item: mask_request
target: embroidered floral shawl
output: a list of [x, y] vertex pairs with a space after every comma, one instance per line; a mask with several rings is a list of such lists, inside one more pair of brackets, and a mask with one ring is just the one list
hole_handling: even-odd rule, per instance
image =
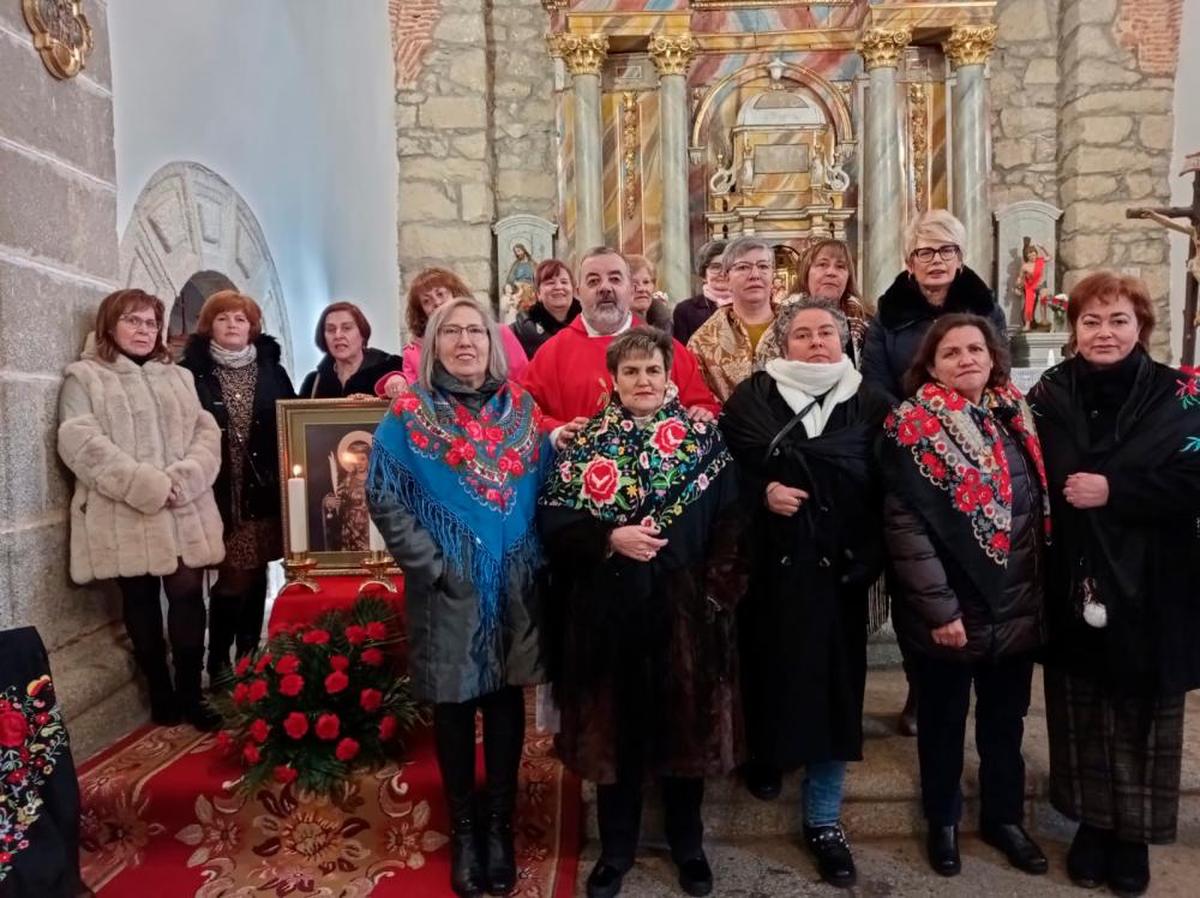
[[909, 460], [896, 473], [908, 496], [919, 507], [925, 504], [932, 514], [948, 506], [968, 527], [974, 545], [992, 564], [1005, 567], [1010, 547], [1012, 502], [1011, 477], [999, 430], [1003, 418], [1031, 458], [1042, 488], [1043, 520], [1047, 539], [1050, 532], [1050, 512], [1045, 469], [1031, 411], [1017, 389], [1011, 385], [987, 390], [977, 407], [956, 391], [935, 383], [926, 383], [911, 400], [902, 403], [885, 419], [884, 432], [892, 450], [889, 454]]
[[415, 387], [399, 396], [375, 432], [368, 483], [372, 485], [373, 503], [380, 493], [398, 500], [434, 538], [455, 573], [473, 583], [480, 597], [483, 632], [489, 634], [505, 609], [508, 572], [513, 565], [536, 565], [541, 554], [533, 522], [545, 455], [541, 414], [529, 393], [508, 382], [486, 401], [477, 416], [446, 392]]
[[632, 523], [655, 524], [663, 531], [681, 515], [689, 504], [699, 498], [731, 458], [716, 425], [690, 421], [681, 403], [673, 397], [641, 427], [615, 397], [598, 416], [594, 417], [559, 456], [555, 470], [550, 473], [541, 501], [544, 506], [569, 508], [586, 511], [600, 520], [619, 526]]

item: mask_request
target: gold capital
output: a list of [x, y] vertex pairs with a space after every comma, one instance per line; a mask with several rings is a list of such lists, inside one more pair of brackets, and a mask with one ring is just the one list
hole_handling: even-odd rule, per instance
[[600, 74], [608, 52], [608, 36], [602, 32], [586, 35], [563, 34], [559, 44], [569, 72], [573, 75]]
[[570, 36], [562, 33], [551, 32], [544, 36], [548, 51], [551, 57], [557, 59], [563, 59], [566, 55], [566, 50], [564, 46], [564, 41]]
[[657, 33], [650, 38], [649, 53], [660, 75], [685, 75], [696, 48], [696, 44], [691, 34], [687, 32], [671, 35]]
[[981, 26], [955, 25], [952, 29], [951, 34], [942, 44], [946, 56], [955, 67], [967, 65], [981, 65], [986, 63], [995, 44], [998, 28], [995, 24]]
[[906, 27], [893, 29], [872, 28], [865, 31], [858, 46], [858, 50], [864, 60], [867, 71], [883, 67], [897, 67], [902, 53], [911, 41], [911, 31]]

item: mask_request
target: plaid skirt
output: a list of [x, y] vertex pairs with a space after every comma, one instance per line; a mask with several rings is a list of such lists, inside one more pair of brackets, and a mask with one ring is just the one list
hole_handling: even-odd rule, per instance
[[1175, 842], [1179, 801], [1185, 696], [1115, 696], [1089, 679], [1046, 668], [1044, 677], [1050, 760], [1050, 799], [1053, 806], [1066, 816], [1098, 828], [1114, 831], [1119, 840], [1160, 844]]

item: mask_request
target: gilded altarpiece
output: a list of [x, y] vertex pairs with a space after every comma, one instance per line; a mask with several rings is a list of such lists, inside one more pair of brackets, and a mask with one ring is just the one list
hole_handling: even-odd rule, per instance
[[[602, 229], [606, 242], [661, 263], [663, 223], [662, 97], [658, 73], [648, 50], [652, 35], [690, 35], [693, 47], [686, 73], [688, 231], [693, 249], [712, 238], [754, 233], [776, 244], [781, 271], [793, 286], [795, 260], [811, 241], [830, 236], [847, 239], [861, 258], [863, 177], [871, 162], [863, 158], [863, 117], [868, 79], [859, 44], [866, 29], [898, 23], [914, 36], [896, 66], [897, 139], [900, 143], [905, 216], [918, 209], [950, 205], [951, 129], [948, 82], [954, 76], [939, 43], [956, 23], [990, 20], [994, 2], [913, 3], [854, 0], [816, 4], [734, 0], [551, 0], [549, 45], [554, 55], [563, 36], [608, 35], [601, 79], [601, 162], [603, 169]], [[569, 59], [559, 64], [560, 214], [562, 255], [574, 254], [577, 210], [574, 189], [575, 96]]]

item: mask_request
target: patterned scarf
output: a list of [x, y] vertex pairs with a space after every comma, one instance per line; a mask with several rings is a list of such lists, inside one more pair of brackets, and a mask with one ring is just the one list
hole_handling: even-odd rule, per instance
[[483, 637], [489, 636], [506, 608], [508, 575], [514, 565], [537, 566], [540, 558], [540, 547], [533, 524], [546, 454], [540, 413], [531, 396], [516, 385], [504, 384], [484, 403], [477, 415], [447, 392], [416, 387], [398, 397], [375, 433], [368, 480], [371, 502], [387, 497], [399, 501], [432, 536], [456, 575], [474, 584], [480, 599]]
[[655, 524], [663, 531], [682, 515], [687, 505], [699, 498], [730, 460], [723, 438], [714, 425], [690, 421], [678, 399], [670, 397], [657, 413], [640, 422], [614, 398], [585, 427], [558, 457], [557, 471], [550, 474], [540, 504], [549, 507], [563, 507], [586, 511], [600, 520], [619, 526], [632, 523]]
[[985, 391], [978, 407], [954, 390], [933, 382], [925, 384], [916, 395], [890, 413], [884, 424], [885, 436], [904, 455], [910, 455], [915, 465], [906, 465], [907, 480], [918, 485], [911, 493], [929, 493], [919, 485], [932, 486], [934, 493], [943, 494], [952, 509], [968, 521], [974, 542], [994, 564], [1005, 567], [1010, 549], [1012, 498], [1011, 474], [999, 430], [1003, 418], [1031, 458], [1041, 485], [1043, 519], [1047, 540], [1050, 534], [1050, 512], [1045, 467], [1030, 408], [1015, 387], [1009, 385]]

